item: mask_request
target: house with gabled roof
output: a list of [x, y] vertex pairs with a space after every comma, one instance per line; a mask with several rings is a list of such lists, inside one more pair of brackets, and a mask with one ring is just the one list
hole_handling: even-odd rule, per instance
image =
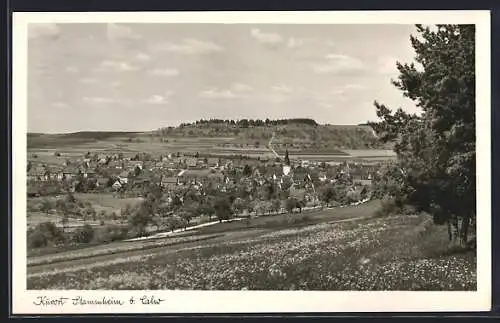
[[107, 187], [109, 180], [109, 178], [102, 177], [98, 177], [100, 178], [97, 178], [96, 183], [96, 187]]
[[185, 164], [186, 164], [188, 168], [197, 168], [198, 166], [197, 159], [195, 158], [186, 158], [185, 160]]
[[90, 179], [95, 179], [97, 176], [96, 172], [92, 169], [85, 169], [81, 171], [83, 176], [83, 178]]
[[64, 167], [62, 171], [64, 181], [65, 180], [70, 180], [74, 178], [79, 172], [78, 168], [73, 165], [69, 165], [65, 167]]
[[44, 166], [40, 165], [35, 165], [31, 167], [31, 168], [27, 173], [27, 180], [30, 181], [35, 182], [42, 181], [45, 179], [45, 175], [46, 171]]
[[187, 169], [189, 170], [184, 170], [180, 172], [177, 176], [179, 183], [184, 184], [199, 183], [206, 184], [207, 182], [211, 182], [214, 184], [223, 182], [224, 175], [222, 173], [208, 169]]
[[122, 186], [123, 185], [119, 182], [121, 181], [115, 181], [117, 182], [113, 183], [112, 188], [116, 190], [119, 190]]
[[177, 177], [169, 176], [162, 176], [160, 182], [161, 187], [170, 188], [177, 186], [179, 183], [179, 181]]
[[54, 165], [48, 165], [45, 167], [45, 171], [44, 176], [45, 176], [47, 180], [61, 180], [62, 178], [62, 173], [60, 167], [58, 167]]

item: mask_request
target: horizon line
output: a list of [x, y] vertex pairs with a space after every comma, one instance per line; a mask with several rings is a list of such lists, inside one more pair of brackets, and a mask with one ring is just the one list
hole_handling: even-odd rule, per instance
[[[60, 135], [66, 134], [87, 133], [127, 133], [133, 134], [132, 133], [138, 134], [152, 132], [156, 131], [163, 128], [171, 127], [178, 128], [182, 124], [175, 126], [171, 126], [159, 127], [155, 129], [145, 130], [80, 130], [61, 132], [47, 132], [31, 131], [27, 131], [27, 134], [39, 134]], [[368, 126], [367, 122], [354, 124], [341, 124], [321, 123], [316, 124], [322, 126]], [[192, 124], [195, 122], [183, 122]]]

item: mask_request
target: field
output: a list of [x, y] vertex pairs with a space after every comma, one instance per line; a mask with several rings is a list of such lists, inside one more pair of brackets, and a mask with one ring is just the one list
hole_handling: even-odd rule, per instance
[[[55, 214], [47, 214], [39, 212], [27, 212], [27, 224], [28, 228], [33, 227], [41, 223], [46, 222], [54, 222], [57, 226], [62, 227], [62, 216]], [[83, 221], [79, 219], [69, 218], [66, 227], [69, 230], [84, 225]], [[96, 226], [99, 225], [99, 221], [94, 221], [90, 220], [86, 223]]]
[[115, 211], [120, 214], [120, 209], [124, 207], [128, 204], [131, 206], [133, 206], [141, 202], [143, 198], [114, 198], [112, 194], [104, 194], [82, 193], [75, 193], [74, 196], [79, 200], [85, 201], [89, 201], [92, 205], [98, 212], [102, 210], [109, 212]]
[[[194, 138], [172, 139], [168, 142], [159, 142], [147, 137], [140, 142], [124, 142], [113, 138], [105, 141], [86, 142], [69, 147], [64, 145], [58, 148], [41, 148], [33, 147], [28, 149], [28, 160], [49, 164], [60, 165], [68, 158], [77, 158], [81, 157], [88, 152], [95, 153], [110, 154], [121, 153], [127, 157], [131, 157], [138, 153], [143, 152], [150, 153], [155, 156], [178, 152], [208, 154], [221, 157], [235, 155], [241, 155], [254, 158], [261, 157], [274, 157], [273, 153], [262, 144], [257, 149], [253, 145], [241, 147], [231, 146], [222, 147], [217, 144], [233, 140], [230, 138]], [[347, 159], [364, 160], [386, 160], [394, 158], [394, 154], [391, 150], [385, 149], [361, 149], [357, 150], [323, 149], [316, 150], [309, 148], [303, 149], [290, 149], [290, 159], [305, 159], [313, 161], [342, 161]], [[284, 155], [284, 149], [275, 149], [280, 156]], [[60, 152], [61, 156], [54, 156], [55, 151]]]
[[[372, 203], [355, 207], [310, 212], [310, 219], [296, 222], [288, 220], [277, 221], [284, 216], [268, 217], [276, 219], [271, 224], [262, 222], [248, 228], [241, 227], [241, 223], [231, 223], [218, 227], [224, 234], [207, 240], [121, 254], [117, 257], [105, 257], [95, 262], [92, 257], [80, 263], [55, 263], [45, 270], [28, 267], [28, 289], [161, 289], [278, 290], [476, 290], [476, 254], [470, 251], [454, 253], [447, 249], [446, 228], [434, 225], [428, 215], [379, 217], [373, 218], [376, 209]], [[216, 233], [217, 225], [194, 234], [207, 237]], [[304, 214], [293, 216], [304, 218]]]
[[[205, 128], [194, 127], [174, 128], [164, 133], [146, 132], [142, 133], [98, 132], [85, 132], [66, 134], [28, 134], [28, 159], [50, 164], [61, 164], [67, 157], [83, 156], [86, 152], [112, 154], [120, 152], [129, 157], [141, 152], [146, 152], [155, 155], [180, 152], [189, 153], [211, 154], [221, 156], [239, 154], [251, 157], [273, 157], [272, 153], [267, 146], [273, 134], [273, 147], [280, 155], [284, 155], [285, 148], [289, 149], [291, 158], [301, 158], [324, 161], [351, 158], [385, 159], [393, 157], [388, 150], [378, 149], [364, 149], [368, 147], [376, 148], [379, 143], [373, 135], [370, 128], [357, 126], [323, 125], [316, 127], [292, 125], [277, 127], [231, 128], [223, 126], [211, 125]], [[60, 153], [60, 157], [53, 156], [56, 151]]]
[[[78, 201], [85, 203], [85, 202], [89, 202], [96, 211], [97, 213], [104, 211], [109, 215], [110, 213], [115, 212], [119, 215], [121, 209], [127, 205], [133, 206], [139, 203], [143, 198], [114, 198], [112, 194], [75, 193], [74, 195]], [[32, 210], [38, 208], [43, 200], [46, 199], [55, 201], [58, 197], [34, 197], [27, 199], [28, 215], [28, 226], [36, 225], [36, 224], [47, 221], [52, 221], [59, 225], [59, 223], [62, 218], [60, 215], [52, 213], [46, 214]], [[68, 227], [83, 225], [83, 221], [75, 220], [70, 217], [69, 220]], [[99, 224], [99, 220], [95, 221], [90, 221], [89, 224]]]

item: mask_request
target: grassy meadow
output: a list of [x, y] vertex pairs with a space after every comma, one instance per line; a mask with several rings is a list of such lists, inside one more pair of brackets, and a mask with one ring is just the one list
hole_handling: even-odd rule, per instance
[[[105, 256], [97, 262], [89, 258], [80, 262], [52, 264], [51, 270], [28, 270], [28, 289], [118, 289], [247, 290], [476, 290], [476, 255], [471, 250], [453, 254], [447, 247], [446, 227], [434, 225], [428, 215], [376, 217], [374, 203], [355, 207], [310, 212], [310, 218], [303, 221], [292, 221], [281, 216], [269, 217], [281, 222], [259, 222], [248, 228], [227, 227], [239, 225], [234, 222], [218, 228], [222, 234], [217, 234], [217, 226], [209, 227], [183, 239], [206, 238], [202, 241], [191, 241], [170, 246], [165, 241], [163, 247], [121, 253], [116, 257]], [[305, 213], [294, 217], [305, 217]]]

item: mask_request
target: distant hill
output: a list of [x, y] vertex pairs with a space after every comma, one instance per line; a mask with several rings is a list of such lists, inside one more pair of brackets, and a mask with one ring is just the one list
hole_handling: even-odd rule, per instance
[[28, 148], [43, 148], [56, 147], [80, 144], [99, 141], [114, 138], [135, 136], [141, 133], [137, 132], [113, 132], [91, 131], [83, 131], [85, 132], [80, 132], [56, 134], [32, 133], [27, 133], [27, 144]]
[[185, 123], [177, 127], [169, 127], [158, 129], [152, 133], [157, 137], [206, 137], [213, 138], [222, 137], [233, 138], [233, 143], [240, 144], [259, 142], [260, 145], [264, 145], [275, 135], [273, 145], [295, 145], [304, 149], [313, 149], [317, 150], [326, 149], [381, 149], [386, 148], [374, 135], [372, 128], [367, 125], [321, 125], [312, 119], [250, 120], [245, 119], [236, 121], [214, 119], [216, 120], [201, 120], [191, 123]]
[[311, 119], [298, 119], [264, 120], [221, 120], [215, 119], [184, 123], [176, 127], [168, 127], [146, 132], [100, 132], [96, 131], [55, 134], [28, 133], [28, 148], [55, 148], [97, 142], [115, 141], [124, 142], [161, 142], [170, 143], [174, 141], [193, 140], [207, 141], [211, 138], [218, 140], [214, 145], [228, 149], [237, 148], [259, 147], [264, 149], [272, 139], [272, 147], [278, 151], [286, 149], [314, 152], [329, 152], [341, 149], [382, 149], [389, 148], [378, 141], [369, 125], [322, 125]]

